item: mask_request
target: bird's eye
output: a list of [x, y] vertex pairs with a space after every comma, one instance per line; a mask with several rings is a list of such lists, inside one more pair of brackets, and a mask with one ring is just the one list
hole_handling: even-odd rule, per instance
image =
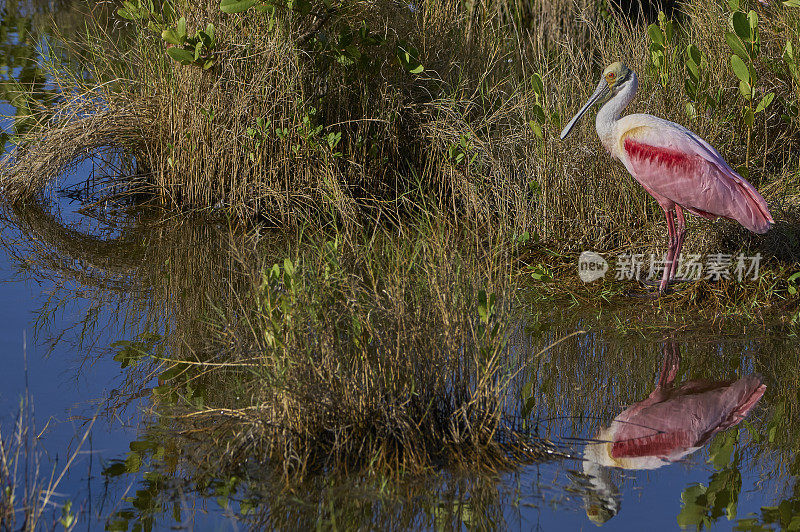
[[606, 75], [606, 80], [610, 83], [614, 81], [615, 79], [615, 73], [611, 72]]

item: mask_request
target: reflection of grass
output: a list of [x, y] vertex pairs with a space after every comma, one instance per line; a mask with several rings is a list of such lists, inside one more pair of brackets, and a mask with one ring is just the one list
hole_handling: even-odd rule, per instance
[[73, 59], [68, 54], [63, 43], [53, 37], [57, 33], [70, 34], [83, 25], [83, 16], [74, 8], [82, 2], [67, 0], [20, 0], [4, 2], [0, 23], [0, 100], [11, 105], [14, 110], [7, 123], [0, 135], [0, 154], [4, 151], [9, 140], [18, 141], [36, 122], [36, 113], [47, 114], [59, 97], [59, 92], [48, 84], [47, 70], [42, 64], [55, 59], [69, 64]]
[[[507, 345], [517, 320], [509, 313], [514, 304], [514, 276], [503, 243], [475, 241], [476, 234], [434, 218], [418, 225], [405, 224], [403, 239], [381, 228], [370, 234], [302, 230], [277, 240], [269, 237], [239, 242], [230, 255], [239, 258], [224, 270], [217, 265], [200, 272], [178, 252], [171, 251], [170, 275], [160, 282], [179, 285], [196, 274], [213, 283], [193, 279], [205, 292], [180, 292], [184, 302], [214, 297], [174, 323], [180, 342], [166, 338], [172, 347], [165, 353], [150, 335], [116, 344], [118, 360], [130, 370], [162, 361], [159, 385], [153, 392], [154, 426], [131, 445], [130, 455], [106, 468], [107, 477], [147, 472], [131, 506], [113, 517], [112, 523], [151, 522], [176, 495], [174, 487], [184, 477], [201, 496], [229, 502], [233, 511], [254, 512], [248, 519], [267, 519], [276, 527], [286, 519], [315, 523], [308, 513], [306, 489], [336, 505], [316, 520], [365, 523], [463, 520], [479, 524], [501, 510], [474, 498], [476, 486], [483, 485], [489, 498], [499, 470], [544, 457], [542, 442], [525, 431], [517, 414], [519, 371], [529, 357], [510, 353]], [[344, 486], [356, 479], [367, 497], [385, 501], [385, 511], [356, 511], [365, 499], [335, 503]], [[432, 484], [411, 506], [400, 492], [419, 483]], [[224, 271], [238, 288], [229, 292], [215, 272]], [[448, 491], [471, 494], [470, 501], [450, 502]], [[462, 472], [474, 478], [463, 486]], [[300, 502], [292, 493], [304, 493]]]
[[[252, 273], [252, 288], [237, 301], [220, 307], [217, 322], [219, 347], [244, 359], [240, 367], [234, 358], [227, 367], [202, 369], [212, 381], [220, 378], [226, 389], [236, 389], [237, 400], [217, 391], [222, 387], [206, 385], [202, 408], [194, 408], [185, 419], [201, 427], [223, 429], [239, 444], [231, 449], [231, 462], [255, 453], [281, 462], [288, 476], [302, 478], [307, 471], [366, 469], [390, 474], [420, 471], [447, 464], [480, 462], [488, 466], [506, 464], [510, 451], [524, 452], [525, 441], [503, 417], [514, 372], [506, 348], [513, 281], [506, 261], [452, 244], [464, 240], [464, 233], [434, 221], [430, 227], [405, 226], [405, 239], [379, 229], [370, 239], [306, 236], [304, 246], [288, 248], [286, 257], [275, 260], [274, 249]], [[176, 377], [172, 384], [191, 383], [196, 377]]]
[[30, 396], [21, 399], [19, 412], [13, 423], [13, 431], [0, 433], [0, 495], [0, 527], [4, 530], [14, 530], [19, 524], [19, 530], [38, 530], [49, 522], [61, 524], [65, 531], [73, 530], [77, 523], [76, 513], [69, 498], [64, 499], [56, 491], [64, 478], [71, 469], [74, 461], [79, 454], [92, 428], [96, 417], [88, 422], [82, 437], [59, 471], [56, 463], [50, 471], [46, 471], [44, 461], [46, 454], [40, 446], [41, 432], [37, 436]]
[[[508, 503], [497, 492], [497, 472], [543, 456], [537, 437], [590, 436], [623, 406], [649, 394], [662, 350], [652, 339], [676, 328], [685, 355], [681, 378], [725, 379], [739, 372], [762, 372], [769, 389], [761, 404], [771, 413], [779, 397], [786, 401], [782, 424], [775, 425], [774, 436], [748, 447], [786, 472], [791, 463], [797, 390], [791, 341], [774, 339], [765, 330], [749, 327], [750, 341], [721, 326], [698, 318], [693, 325], [664, 316], [651, 325], [639, 306], [579, 304], [570, 309], [552, 300], [530, 300], [547, 280], [527, 288], [515, 263], [515, 244], [435, 216], [419, 215], [420, 223], [395, 226], [402, 236], [380, 226], [371, 232], [308, 228], [294, 232], [240, 232], [174, 219], [152, 220], [146, 225], [122, 228], [112, 241], [89, 237], [63, 227], [39, 205], [18, 206], [11, 213], [23, 232], [15, 255], [38, 275], [66, 280], [61, 296], [70, 298], [72, 283], [97, 300], [84, 328], [91, 337], [100, 308], [110, 304], [127, 328], [114, 348], [130, 379], [125, 389], [137, 394], [158, 374], [159, 386], [151, 393], [152, 425], [131, 444], [131, 454], [107, 469], [107, 475], [147, 474], [132, 496], [140, 498], [121, 518], [159, 520], [165, 504], [180, 500], [188, 482], [199, 497], [230, 501], [232, 512], [247, 512], [246, 519], [391, 523], [395, 510], [409, 521], [443, 515], [457, 524], [464, 516], [497, 515], [496, 505]], [[379, 499], [385, 503], [369, 510], [337, 500], [337, 488], [354, 490], [353, 483], [364, 487], [360, 501]], [[467, 494], [477, 485], [485, 489], [485, 501], [453, 502], [445, 492], [456, 477]], [[578, 329], [593, 331], [570, 339], [537, 356], [542, 348]], [[757, 432], [769, 432], [770, 417], [749, 419]], [[431, 487], [420, 500], [409, 501], [407, 494], [420, 485]], [[320, 515], [309, 513], [321, 500], [334, 503]], [[267, 494], [277, 514], [267, 514]], [[114, 291], [105, 290], [104, 276], [113, 283]]]

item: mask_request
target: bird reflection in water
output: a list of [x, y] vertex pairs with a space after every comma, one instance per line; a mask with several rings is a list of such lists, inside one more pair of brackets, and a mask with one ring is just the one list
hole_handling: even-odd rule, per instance
[[584, 453], [583, 470], [588, 482], [585, 498], [587, 516], [597, 524], [602, 524], [618, 513], [620, 506], [619, 491], [610, 478], [611, 468], [634, 469], [654, 469], [679, 460], [698, 450], [715, 434], [739, 424], [764, 394], [766, 387], [758, 375], [749, 375], [734, 381], [717, 381], [691, 380], [677, 386], [674, 382], [679, 368], [680, 356], [677, 343], [669, 341], [664, 345], [664, 357], [658, 382], [652, 393], [645, 399], [632, 405], [616, 416], [609, 426], [600, 430], [593, 443], [586, 446]]

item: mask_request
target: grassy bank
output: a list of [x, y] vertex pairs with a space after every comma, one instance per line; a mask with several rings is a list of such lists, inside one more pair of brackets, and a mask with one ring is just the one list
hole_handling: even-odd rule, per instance
[[[126, 30], [116, 33], [89, 25], [89, 36], [73, 45], [88, 76], [53, 62], [51, 75], [65, 96], [55, 108], [33, 110], [39, 125], [18, 139], [21, 146], [2, 165], [6, 193], [18, 198], [42, 193], [74, 162], [109, 149], [128, 163], [125, 178], [134, 190], [144, 190], [162, 204], [197, 210], [222, 210], [238, 216], [259, 216], [285, 225], [331, 219], [360, 226], [402, 215], [417, 206], [420, 194], [437, 199], [431, 208], [511, 235], [529, 231], [545, 241], [573, 249], [660, 245], [663, 221], [654, 204], [622, 168], [606, 156], [588, 125], [566, 143], [556, 139], [561, 126], [586, 98], [601, 66], [622, 59], [639, 73], [640, 95], [629, 110], [649, 112], [687, 125], [708, 140], [764, 193], [779, 224], [766, 239], [755, 243], [782, 257], [795, 252], [798, 76], [793, 52], [786, 53], [787, 41], [799, 48], [796, 29], [800, 10], [780, 5], [743, 4], [733, 11], [727, 3], [687, 2], [648, 34], [647, 20], [626, 17], [601, 3], [550, 2], [545, 8], [510, 1], [468, 6], [455, 2], [424, 2], [417, 4], [341, 2], [331, 4], [304, 2], [290, 9], [280, 3], [229, 14], [216, 1], [155, 7], [136, 1], [121, 10]], [[747, 43], [752, 79], [749, 99], [742, 94], [730, 61], [732, 49], [725, 37], [733, 12], [746, 13], [750, 6], [758, 10], [757, 43]], [[753, 243], [742, 229], [693, 221], [687, 249], [734, 248]], [[771, 104], [749, 117], [769, 93]]]

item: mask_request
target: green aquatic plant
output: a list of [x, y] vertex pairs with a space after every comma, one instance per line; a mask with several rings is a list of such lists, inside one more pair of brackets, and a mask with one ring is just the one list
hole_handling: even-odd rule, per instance
[[136, 4], [129, 0], [125, 0], [121, 7], [117, 9], [117, 14], [121, 17], [128, 20], [146, 24], [147, 29], [159, 35], [168, 46], [167, 55], [182, 65], [193, 65], [207, 70], [213, 66], [216, 43], [215, 36], [215, 30], [213, 24], [207, 24], [204, 30], [198, 30], [191, 36], [187, 31], [187, 21], [185, 17], [176, 18], [175, 10], [169, 0], [157, 4], [152, 0], [136, 0]]
[[761, 51], [761, 41], [758, 23], [758, 15], [754, 10], [750, 10], [747, 14], [739, 9], [739, 0], [730, 0], [729, 4], [732, 10], [730, 22], [733, 32], [726, 32], [725, 39], [734, 54], [730, 56], [730, 68], [739, 80], [739, 90], [746, 103], [741, 112], [743, 121], [747, 128], [745, 165], [743, 169], [743, 175], [748, 176], [752, 133], [756, 115], [766, 110], [772, 102], [775, 96], [774, 92], [765, 93], [759, 100], [760, 92], [757, 87], [758, 81], [758, 76], [755, 65]]
[[787, 73], [794, 90], [794, 95], [788, 99], [786, 106], [786, 110], [782, 117], [785, 121], [790, 122], [797, 119], [799, 113], [798, 106], [800, 106], [800, 69], [798, 66], [798, 59], [796, 56], [794, 40], [787, 38], [781, 57], [786, 67]]
[[538, 72], [534, 72], [530, 79], [531, 86], [533, 90], [535, 100], [531, 110], [532, 119], [528, 122], [535, 135], [540, 139], [544, 139], [543, 127], [547, 121], [545, 109], [547, 108], [545, 96], [544, 85], [541, 75]]
[[705, 109], [713, 111], [723, 104], [723, 88], [718, 88], [716, 94], [712, 94], [707, 72], [709, 67], [707, 58], [695, 44], [688, 44], [685, 50], [684, 64], [686, 69], [686, 77], [684, 81], [684, 88], [689, 100], [685, 106], [687, 116], [692, 120], [696, 120], [699, 114], [703, 114]]
[[187, 31], [187, 23], [185, 17], [180, 17], [174, 27], [165, 28], [162, 33], [162, 38], [173, 47], [168, 48], [167, 53], [171, 58], [183, 65], [193, 65], [208, 71], [215, 63], [214, 59], [216, 44], [214, 24], [207, 24], [204, 30], [197, 30], [191, 37]]
[[470, 133], [466, 133], [460, 136], [457, 143], [453, 144], [448, 148], [447, 153], [448, 158], [455, 167], [463, 164], [468, 167], [474, 163], [479, 154], [472, 145]]
[[663, 89], [667, 88], [670, 74], [673, 39], [673, 22], [668, 19], [663, 11], [659, 11], [657, 23], [650, 24], [647, 28], [647, 33], [650, 39], [650, 43], [649, 47], [651, 62], [656, 71]]

